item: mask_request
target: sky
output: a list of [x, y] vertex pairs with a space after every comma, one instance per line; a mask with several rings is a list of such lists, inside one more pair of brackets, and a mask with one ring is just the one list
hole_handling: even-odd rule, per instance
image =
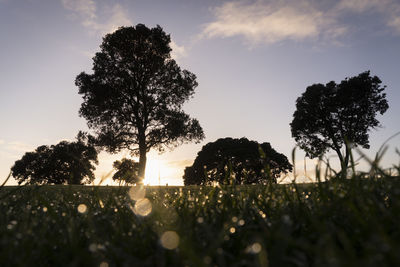
[[[149, 152], [145, 183], [158, 184], [181, 185], [184, 166], [190, 166], [203, 145], [224, 137], [246, 137], [251, 140], [271, 143], [272, 147], [290, 159], [295, 143], [290, 131], [296, 100], [310, 84], [342, 80], [368, 70], [382, 80], [390, 107], [384, 116], [377, 116], [383, 127], [370, 131], [370, 150], [362, 150], [372, 158], [386, 139], [400, 131], [400, 11], [400, 2], [396, 0], [260, 0], [256, 1], [186, 0], [151, 0], [141, 1], [119, 0], [0, 0], [0, 182], [6, 178], [13, 163], [28, 151], [33, 151], [37, 146], [55, 144], [62, 140], [73, 140], [80, 130], [88, 130], [85, 120], [77, 115], [82, 99], [73, 81], [82, 70], [91, 74], [92, 58], [99, 49], [103, 36], [114, 31], [121, 26], [130, 26], [142, 23], [149, 27], [161, 26], [171, 37], [172, 56], [181, 67], [196, 74], [199, 85], [193, 98], [185, 104], [184, 111], [198, 119], [207, 137], [199, 144], [186, 144], [160, 155], [156, 151]], [[112, 155], [102, 152], [99, 156], [100, 163], [96, 171], [96, 177], [109, 177], [112, 170], [112, 162], [130, 154], [128, 152]], [[386, 168], [399, 163], [400, 157], [394, 150], [400, 146], [400, 136], [388, 141], [388, 149], [381, 164]], [[296, 165], [303, 165], [304, 152], [296, 150]], [[367, 168], [366, 162], [360, 162], [359, 169]], [[309, 167], [316, 161], [307, 161]], [[16, 184], [12, 178], [8, 184]]]

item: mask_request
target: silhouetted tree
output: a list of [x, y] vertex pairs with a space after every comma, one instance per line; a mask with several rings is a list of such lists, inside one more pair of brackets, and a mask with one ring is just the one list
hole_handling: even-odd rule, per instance
[[80, 109], [80, 116], [87, 119], [89, 128], [94, 129], [96, 134], [95, 138], [97, 145], [102, 146], [112, 153], [125, 149], [130, 150], [132, 155], [139, 156], [139, 178], [143, 178], [145, 173], [146, 159], [146, 154], [152, 147], [162, 152], [166, 146], [170, 148], [189, 141], [201, 141], [204, 137], [204, 133], [197, 120], [191, 118], [182, 110], [182, 106], [194, 93], [194, 89], [197, 85], [196, 76], [187, 70], [182, 70], [170, 56], [170, 36], [166, 34], [160, 26], [150, 29], [141, 23], [133, 27], [122, 27], [113, 33], [105, 36], [101, 45], [101, 51], [96, 54], [93, 59], [93, 74], [82, 73], [77, 76], [76, 83], [84, 101]]
[[382, 93], [386, 86], [381, 86], [381, 80], [376, 76], [371, 77], [369, 71], [361, 73], [357, 76], [344, 79], [339, 85], [332, 81], [325, 85], [321, 84], [315, 84], [307, 87], [306, 92], [296, 100], [296, 110], [293, 116], [293, 120], [290, 125], [292, 134], [300, 148], [304, 149], [308, 157], [312, 158], [321, 156], [327, 151], [331, 149], [337, 153], [341, 163], [341, 172], [344, 177], [348, 166], [351, 148], [358, 146], [365, 148], [369, 148], [369, 130], [379, 126], [379, 122], [376, 118], [377, 113], [383, 114], [389, 107], [385, 98], [386, 94]]
[[204, 185], [216, 182], [223, 184], [229, 183], [240, 184], [265, 183], [270, 182], [276, 183], [276, 180], [279, 175], [284, 174], [292, 170], [292, 166], [289, 162], [286, 156], [277, 152], [267, 142], [260, 144], [254, 141], [250, 141], [245, 138], [238, 139], [228, 138], [221, 138], [202, 147], [195, 160], [192, 166], [185, 168], [183, 179], [185, 185], [199, 184]]
[[113, 164], [114, 169], [118, 170], [117, 171], [113, 176], [113, 180], [117, 180], [121, 182], [125, 182], [127, 184], [135, 184], [141, 182], [139, 178], [139, 163], [133, 160], [125, 158], [124, 158], [120, 161], [115, 161]]
[[84, 143], [82, 138], [75, 142], [62, 141], [56, 145], [46, 146], [47, 145], [40, 146], [33, 152], [28, 152], [19, 160], [17, 160], [11, 169], [13, 177], [18, 181], [18, 184], [84, 184], [89, 183], [95, 179], [93, 172], [96, 167], [92, 164], [97, 164], [97, 152], [95, 148]]

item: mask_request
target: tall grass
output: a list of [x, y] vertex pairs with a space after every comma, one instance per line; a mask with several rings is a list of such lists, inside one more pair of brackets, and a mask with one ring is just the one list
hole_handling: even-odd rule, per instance
[[[184, 187], [147, 187], [75, 186], [42, 186], [2, 187], [0, 191], [0, 262], [2, 266], [226, 266], [400, 266], [400, 191], [399, 166], [395, 166], [397, 172], [389, 173], [378, 166], [385, 151], [383, 148], [371, 163], [369, 172], [360, 173], [355, 170], [355, 162], [352, 157], [350, 180], [334, 179], [334, 175], [329, 169], [329, 162], [321, 160], [315, 169], [317, 183], [276, 185], [272, 184], [240, 186], [230, 185], [211, 187], [192, 186]], [[150, 201], [145, 204], [144, 197]], [[137, 198], [140, 192], [145, 194]]]

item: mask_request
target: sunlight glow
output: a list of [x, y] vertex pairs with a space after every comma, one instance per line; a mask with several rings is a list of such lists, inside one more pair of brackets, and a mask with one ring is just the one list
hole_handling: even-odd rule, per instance
[[[189, 165], [191, 162], [188, 163], [187, 160], [174, 160], [172, 161], [158, 157], [158, 155], [153, 155], [150, 154], [147, 161], [146, 171], [145, 178], [143, 181], [143, 185], [157, 186], [160, 185], [165, 186], [166, 184], [171, 185], [183, 185], [181, 178], [183, 174], [183, 170], [185, 166]], [[113, 155], [109, 155], [104, 153], [99, 156], [99, 161], [103, 162], [98, 167], [95, 172], [96, 179], [93, 184], [109, 185], [118, 186], [120, 182], [116, 181], [113, 181], [112, 177], [115, 172], [115, 169], [113, 169], [112, 165], [115, 160], [120, 160], [125, 157], [130, 158], [128, 154], [121, 153]], [[133, 160], [138, 161], [138, 158], [132, 158]]]
[[169, 167], [164, 161], [160, 160], [152, 159], [148, 159], [147, 162], [146, 169], [145, 178], [143, 182], [144, 185], [165, 185], [169, 183], [169, 179], [165, 178], [170, 176], [170, 173], [174, 171], [173, 168]]

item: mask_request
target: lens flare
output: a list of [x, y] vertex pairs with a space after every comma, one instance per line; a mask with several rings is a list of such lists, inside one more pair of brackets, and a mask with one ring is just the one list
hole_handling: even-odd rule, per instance
[[137, 200], [133, 208], [132, 207], [133, 212], [137, 215], [144, 216], [146, 216], [150, 214], [152, 210], [152, 205], [149, 199], [145, 198], [143, 198], [138, 200]]
[[136, 201], [141, 199], [145, 198], [146, 190], [144, 186], [142, 185], [138, 185], [136, 186], [132, 186], [129, 191], [129, 195], [131, 199]]
[[257, 242], [254, 243], [247, 247], [246, 252], [252, 254], [257, 254], [261, 252], [262, 248], [261, 244]]
[[81, 213], [85, 213], [87, 210], [87, 206], [84, 204], [80, 204], [77, 208], [78, 212]]
[[160, 239], [160, 242], [163, 247], [167, 249], [172, 250], [178, 247], [179, 243], [179, 238], [178, 234], [174, 231], [167, 231], [163, 233]]

